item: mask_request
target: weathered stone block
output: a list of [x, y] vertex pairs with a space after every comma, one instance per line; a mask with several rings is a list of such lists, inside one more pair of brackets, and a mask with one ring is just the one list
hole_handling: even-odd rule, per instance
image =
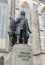
[[29, 45], [23, 44], [18, 44], [14, 46], [12, 50], [12, 56], [11, 54], [12, 58], [12, 65], [33, 65], [33, 61], [32, 58], [33, 60], [32, 56], [33, 58], [31, 47]]

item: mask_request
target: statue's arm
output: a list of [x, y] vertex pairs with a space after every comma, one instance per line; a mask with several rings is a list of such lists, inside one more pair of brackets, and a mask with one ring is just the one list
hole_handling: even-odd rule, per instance
[[30, 34], [31, 32], [28, 24], [28, 20], [26, 20], [27, 22], [27, 27]]
[[14, 21], [16, 20], [11, 17], [9, 17], [9, 19]]
[[20, 18], [18, 17], [16, 20], [16, 24], [18, 24], [20, 22]]
[[14, 22], [16, 21], [11, 17], [9, 18], [10, 20], [10, 25]]
[[16, 26], [15, 20], [11, 17], [9, 18], [10, 20], [9, 29], [9, 34], [11, 29], [12, 32], [12, 27], [15, 26]]

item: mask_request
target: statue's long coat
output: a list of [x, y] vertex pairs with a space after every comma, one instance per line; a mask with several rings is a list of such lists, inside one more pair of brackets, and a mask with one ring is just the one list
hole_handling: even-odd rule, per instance
[[27, 19], [23, 19], [17, 18], [16, 22], [17, 22], [15, 34], [19, 34], [20, 36], [20, 31], [23, 30], [27, 33], [29, 31], [30, 31], [28, 24], [28, 20]]

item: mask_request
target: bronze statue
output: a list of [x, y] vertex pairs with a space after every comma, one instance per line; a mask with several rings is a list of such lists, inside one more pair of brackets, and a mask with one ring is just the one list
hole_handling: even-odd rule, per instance
[[[10, 27], [11, 33], [9, 30], [9, 38], [13, 37], [12, 38], [11, 43], [12, 41], [12, 46], [17, 43], [18, 44], [24, 44], [22, 43], [27, 44], [28, 42], [29, 37], [29, 33], [31, 33], [31, 32], [28, 25], [28, 20], [29, 19], [25, 18], [25, 13], [26, 12], [22, 11], [21, 10], [20, 17], [15, 20], [14, 21], [11, 17], [10, 19], [11, 19]], [[10, 36], [10, 34], [11, 34], [11, 35]]]
[[16, 24], [14, 19], [10, 17], [10, 23], [9, 30], [8, 35], [9, 33], [9, 46], [11, 46], [11, 47], [15, 44], [16, 40], [17, 39], [15, 34]]

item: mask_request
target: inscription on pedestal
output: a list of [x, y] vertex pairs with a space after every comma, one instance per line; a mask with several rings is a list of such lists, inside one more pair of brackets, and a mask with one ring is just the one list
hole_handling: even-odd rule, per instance
[[20, 52], [19, 56], [18, 54], [18, 58], [19, 58], [23, 61], [29, 61], [31, 58], [31, 56], [29, 52]]

